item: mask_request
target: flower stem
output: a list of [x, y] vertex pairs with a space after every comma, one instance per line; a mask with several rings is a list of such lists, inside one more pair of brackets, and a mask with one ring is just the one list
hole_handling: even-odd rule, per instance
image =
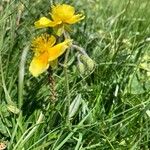
[[84, 55], [88, 55], [87, 54], [84, 48], [81, 47], [77, 45], [73, 44], [72, 43], [72, 48], [74, 48], [82, 54]]
[[[69, 114], [70, 100], [70, 95], [69, 86], [69, 82], [68, 73], [67, 72], [68, 68], [67, 64], [70, 51], [70, 49], [68, 48], [65, 55], [64, 66], [65, 81], [66, 95], [67, 93], [66, 98], [65, 111], [66, 109], [65, 113], [66, 117], [66, 124], [69, 128], [70, 124]], [[63, 34], [65, 39], [71, 39], [69, 34], [67, 33], [69, 32], [64, 32], [64, 34]]]
[[57, 97], [55, 89], [55, 81], [53, 77], [53, 71], [51, 65], [48, 69], [48, 76], [50, 87], [51, 96], [50, 97], [51, 100], [54, 104], [57, 100]]
[[69, 82], [67, 70], [67, 66], [68, 58], [70, 51], [70, 50], [69, 48], [66, 52], [65, 56], [64, 67], [65, 81], [66, 95], [67, 93], [66, 99], [67, 103], [66, 101], [66, 115], [67, 113], [66, 122], [67, 126], [69, 126], [70, 122], [69, 118], [69, 114], [70, 100], [70, 95], [69, 86]]

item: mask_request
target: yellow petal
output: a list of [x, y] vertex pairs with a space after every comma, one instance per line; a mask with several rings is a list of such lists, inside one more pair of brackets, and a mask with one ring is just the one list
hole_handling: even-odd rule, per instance
[[30, 65], [29, 70], [33, 76], [37, 77], [37, 76], [47, 70], [49, 66], [48, 59], [48, 52], [47, 54], [46, 52], [38, 56], [35, 56], [32, 61]]
[[52, 15], [51, 13], [52, 17], [53, 20], [58, 20], [65, 21], [70, 18], [74, 15], [75, 11], [74, 7], [71, 6], [66, 4], [61, 4], [63, 5], [58, 4], [58, 5], [52, 7]]
[[73, 40], [68, 39], [63, 42], [54, 46], [55, 47], [50, 48], [48, 52], [49, 53], [49, 57], [48, 60], [51, 61], [52, 61], [56, 59], [64, 53], [67, 48], [71, 45], [72, 41]]
[[53, 27], [57, 25], [56, 22], [54, 22], [49, 19], [45, 17], [43, 17], [41, 18], [33, 24], [36, 26], [34, 27], [38, 28], [51, 27]]
[[81, 20], [85, 18], [86, 17], [81, 14], [77, 14], [79, 15], [74, 15], [73, 17], [66, 21], [66, 23], [71, 24], [73, 24], [80, 21]]

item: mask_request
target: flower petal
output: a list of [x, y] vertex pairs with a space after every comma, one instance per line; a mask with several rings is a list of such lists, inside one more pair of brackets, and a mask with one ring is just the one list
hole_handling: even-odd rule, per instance
[[30, 65], [29, 70], [33, 76], [37, 77], [37, 76], [47, 70], [49, 66], [48, 57], [48, 52], [47, 54], [46, 52], [38, 56], [34, 56], [33, 60], [32, 60]]
[[43, 17], [41, 18], [33, 24], [36, 26], [34, 27], [38, 28], [51, 27], [53, 27], [57, 25], [57, 22], [54, 22], [49, 19], [45, 17]]
[[72, 41], [73, 40], [67, 39], [65, 41], [61, 43], [54, 46], [55, 47], [50, 48], [48, 52], [49, 54], [48, 60], [51, 61], [55, 60], [56, 59], [64, 53], [67, 48], [71, 45]]
[[52, 15], [51, 13], [52, 17], [52, 18], [54, 21], [57, 20], [65, 21], [70, 18], [74, 15], [75, 11], [74, 7], [71, 6], [66, 4], [61, 4], [63, 5], [58, 4], [58, 5], [52, 7]]
[[81, 20], [85, 18], [86, 17], [81, 14], [76, 14], [78, 15], [74, 15], [73, 17], [66, 21], [66, 23], [71, 24], [73, 24], [80, 21]]

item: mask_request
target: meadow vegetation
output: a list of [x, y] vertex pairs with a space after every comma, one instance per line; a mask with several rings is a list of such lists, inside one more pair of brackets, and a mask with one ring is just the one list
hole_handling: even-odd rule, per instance
[[[50, 0], [1, 0], [0, 3], [0, 142], [6, 144], [8, 150], [83, 150], [150, 150], [150, 52], [150, 0], [81, 0], [77, 1], [69, 0], [58, 0], [54, 1]], [[95, 68], [91, 73], [81, 76], [77, 68], [77, 58], [72, 48], [70, 51], [67, 64], [67, 71], [65, 71], [63, 66], [65, 55], [59, 57], [59, 65], [53, 72], [53, 77], [55, 80], [55, 89], [57, 97], [57, 102], [51, 102], [51, 90], [47, 74], [49, 73], [45, 72], [38, 77], [33, 77], [29, 71], [29, 67], [33, 54], [30, 47], [32, 39], [37, 35], [46, 31], [48, 29], [35, 29], [34, 22], [38, 20], [40, 16], [46, 16], [50, 10], [50, 6], [54, 3], [66, 3], [75, 7], [77, 12], [82, 12], [85, 16], [84, 20], [72, 26], [70, 35], [74, 42], [85, 49], [87, 53], [95, 62]], [[66, 104], [68, 97], [70, 100], [70, 116], [66, 112]], [[68, 95], [65, 89], [69, 90]], [[70, 87], [65, 87], [67, 83]]]

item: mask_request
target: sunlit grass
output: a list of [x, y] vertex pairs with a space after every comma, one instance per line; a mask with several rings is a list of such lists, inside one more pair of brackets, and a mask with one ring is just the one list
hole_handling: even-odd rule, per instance
[[[118, 150], [129, 149], [134, 150], [149, 149], [150, 119], [149, 107], [150, 103], [149, 93], [150, 89], [150, 36], [150, 18], [150, 4], [149, 0], [132, 0], [128, 1], [122, 0], [94, 0], [96, 1], [88, 0], [76, 1], [68, 0], [67, 3], [72, 5], [80, 11], [83, 11], [86, 17], [81, 23], [73, 26], [71, 36], [78, 44], [85, 48], [90, 57], [96, 62], [96, 67], [92, 74], [82, 77], [77, 70], [76, 57], [72, 52], [70, 53], [67, 72], [68, 76], [69, 90], [71, 102], [79, 103], [74, 115], [72, 117], [69, 126], [66, 123], [66, 115], [64, 108], [66, 102], [65, 79], [63, 67], [59, 65], [58, 69], [54, 70], [55, 87], [58, 100], [55, 105], [50, 102], [50, 91], [49, 84], [46, 73], [37, 78], [32, 77], [29, 71], [29, 65], [31, 61], [32, 53], [30, 50], [30, 42], [32, 38], [45, 30], [38, 30], [34, 28], [33, 24], [40, 16], [44, 16], [49, 12], [50, 6], [53, 2], [44, 0], [22, 1], [19, 2], [11, 0], [5, 1], [0, 1], [0, 142], [5, 142], [9, 150], [41, 150], [45, 149], [56, 150], [60, 149], [77, 150], [108, 149]], [[64, 55], [60, 60], [60, 64], [64, 61]], [[57, 0], [57, 2], [66, 2]]]

